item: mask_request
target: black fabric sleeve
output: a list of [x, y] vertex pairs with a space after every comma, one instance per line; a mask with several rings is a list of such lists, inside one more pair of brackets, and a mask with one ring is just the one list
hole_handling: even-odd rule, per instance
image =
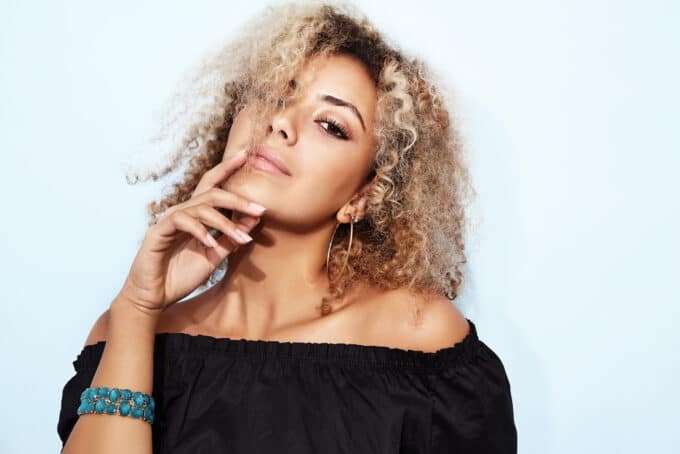
[[477, 352], [471, 360], [463, 362], [454, 362], [429, 375], [430, 389], [432, 394], [431, 437], [431, 453], [436, 454], [449, 454], [455, 452], [470, 454], [517, 454], [517, 434], [514, 418], [510, 384], [504, 367], [499, 357], [483, 341], [478, 341]]
[[104, 343], [103, 341], [96, 344], [85, 346], [74, 362], [73, 366], [76, 373], [66, 382], [62, 390], [61, 403], [57, 426], [57, 431], [62, 443], [63, 448], [78, 418], [77, 409], [80, 404], [80, 396], [84, 389], [90, 386], [95, 373], [104, 348]]

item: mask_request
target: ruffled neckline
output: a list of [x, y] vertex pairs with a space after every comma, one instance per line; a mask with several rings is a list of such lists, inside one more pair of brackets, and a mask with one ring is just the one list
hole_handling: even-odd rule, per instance
[[[218, 338], [209, 335], [174, 332], [157, 333], [155, 337], [155, 355], [171, 357], [175, 355], [222, 356], [235, 355], [257, 359], [311, 360], [332, 362], [348, 366], [352, 365], [382, 367], [404, 367], [420, 369], [436, 369], [473, 358], [484, 345], [479, 339], [476, 326], [471, 320], [466, 318], [470, 328], [468, 333], [463, 339], [451, 346], [433, 352], [429, 352], [385, 346], [343, 343], [261, 340], [222, 337]], [[106, 341], [102, 340], [94, 344], [84, 346], [73, 364], [76, 369], [99, 363]]]

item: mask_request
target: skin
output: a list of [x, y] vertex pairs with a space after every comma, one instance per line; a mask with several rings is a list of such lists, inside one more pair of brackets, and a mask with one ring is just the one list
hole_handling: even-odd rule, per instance
[[[328, 279], [325, 264], [328, 244], [337, 222], [348, 223], [351, 212], [364, 219], [366, 178], [375, 157], [376, 142], [372, 134], [376, 111], [377, 89], [362, 63], [349, 55], [311, 58], [296, 79], [304, 94], [299, 101], [282, 109], [271, 119], [270, 132], [264, 144], [276, 151], [291, 171], [292, 176], [279, 176], [244, 167], [225, 180], [220, 187], [266, 207], [259, 223], [250, 233], [254, 240], [241, 246], [230, 255], [227, 275], [218, 283], [203, 293], [174, 304], [165, 310], [158, 321], [156, 332], [180, 332], [221, 337], [302, 342], [338, 342], [428, 351], [449, 347], [469, 333], [469, 325], [457, 308], [441, 295], [416, 295], [404, 289], [384, 291], [361, 284], [349, 289], [341, 301], [334, 302], [332, 314], [323, 317], [319, 310], [321, 297], [327, 294]], [[247, 143], [251, 122], [247, 106], [235, 118], [225, 151], [225, 160]], [[329, 94], [355, 104], [366, 128], [349, 108], [328, 104], [316, 99], [319, 93]], [[86, 343], [96, 342], [106, 331], [107, 320], [104, 315], [98, 321]], [[336, 136], [342, 134], [321, 118], [325, 115], [341, 124], [349, 133], [348, 141]], [[231, 219], [235, 221], [241, 216], [236, 211]]]
[[[321, 316], [317, 307], [328, 283], [325, 268], [326, 248], [336, 222], [348, 222], [350, 212], [363, 218], [365, 201], [361, 196], [364, 180], [373, 158], [374, 144], [347, 109], [322, 105], [312, 97], [320, 90], [354, 103], [360, 111], [368, 132], [373, 127], [376, 89], [361, 65], [350, 57], [330, 58], [323, 66], [308, 66], [299, 77], [309, 92], [301, 102], [287, 107], [273, 118], [267, 144], [277, 150], [292, 172], [290, 178], [259, 172], [236, 172], [221, 187], [268, 207], [257, 228], [250, 231], [254, 240], [230, 254], [228, 275], [204, 293], [169, 306], [158, 319], [144, 315], [123, 298], [117, 298], [95, 323], [85, 343], [89, 345], [105, 339], [107, 344], [90, 386], [117, 384], [147, 393], [152, 392], [154, 332], [178, 332], [235, 338], [317, 343], [324, 342], [382, 346], [431, 352], [453, 345], [469, 333], [469, 325], [460, 312], [444, 296], [433, 296], [417, 318], [420, 322], [414, 326], [411, 315], [414, 301], [422, 304], [424, 296], [417, 297], [402, 289], [384, 292], [362, 286], [351, 289], [343, 298], [342, 306], [327, 316]], [[104, 418], [94, 415], [80, 415], [64, 449], [64, 454], [95, 451], [99, 453], [120, 452], [147, 454], [153, 452], [151, 427], [128, 418]], [[225, 154], [229, 155], [239, 150], [246, 140], [249, 125], [248, 108], [238, 115], [232, 129]], [[352, 140], [342, 141], [329, 135], [315, 120], [322, 109], [350, 128]]]

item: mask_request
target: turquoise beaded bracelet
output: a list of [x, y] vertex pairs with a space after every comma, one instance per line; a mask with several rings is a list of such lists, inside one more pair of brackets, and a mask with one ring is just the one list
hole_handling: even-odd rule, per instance
[[89, 387], [84, 390], [80, 396], [81, 403], [77, 410], [77, 415], [86, 414], [117, 414], [121, 416], [129, 416], [136, 419], [141, 419], [153, 425], [155, 417], [155, 400], [151, 395], [139, 392], [133, 392], [129, 389], [109, 388], [104, 386], [102, 387]]

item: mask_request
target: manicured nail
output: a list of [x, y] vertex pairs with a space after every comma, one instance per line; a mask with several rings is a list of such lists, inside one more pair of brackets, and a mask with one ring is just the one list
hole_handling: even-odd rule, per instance
[[244, 148], [232, 153], [230, 157], [231, 160], [235, 160], [239, 159], [243, 156], [246, 149]]
[[253, 202], [250, 202], [249, 204], [249, 208], [256, 210], [260, 214], [266, 210], [266, 208], [265, 207]]
[[218, 244], [214, 237], [209, 233], [207, 233], [206, 236], [206, 242], [212, 246], [210, 247], [214, 247], [218, 246]]
[[253, 240], [253, 238], [245, 232], [241, 230], [238, 228], [236, 228], [235, 231], [237, 235], [243, 239], [243, 240], [248, 242]]

